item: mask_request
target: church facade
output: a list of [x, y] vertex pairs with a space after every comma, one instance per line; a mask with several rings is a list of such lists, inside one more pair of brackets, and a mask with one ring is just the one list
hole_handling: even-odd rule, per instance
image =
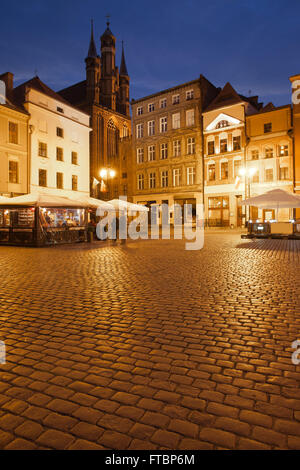
[[101, 52], [98, 56], [92, 24], [90, 43], [87, 56], [85, 60], [86, 68], [86, 79], [65, 89], [61, 90], [59, 94], [70, 103], [86, 112], [90, 115], [90, 126], [92, 130], [90, 137], [90, 188], [92, 196], [107, 200], [128, 194], [128, 167], [130, 163], [131, 147], [130, 143], [131, 137], [131, 127], [129, 93], [130, 80], [126, 65], [123, 44], [120, 68], [116, 66], [116, 39], [111, 31], [109, 21], [107, 27], [101, 38]]

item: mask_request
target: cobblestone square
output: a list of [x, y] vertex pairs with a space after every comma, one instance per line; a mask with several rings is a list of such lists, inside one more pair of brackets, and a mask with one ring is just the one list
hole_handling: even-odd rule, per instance
[[299, 277], [300, 241], [271, 240], [245, 241], [236, 233], [207, 233], [202, 251], [185, 251], [183, 241], [139, 241], [117, 246], [98, 243], [37, 249], [0, 247], [0, 340], [6, 345], [6, 365], [0, 365], [0, 449], [118, 449], [126, 450], [157, 449], [300, 449], [300, 366], [292, 363], [292, 343], [300, 337], [300, 286]]

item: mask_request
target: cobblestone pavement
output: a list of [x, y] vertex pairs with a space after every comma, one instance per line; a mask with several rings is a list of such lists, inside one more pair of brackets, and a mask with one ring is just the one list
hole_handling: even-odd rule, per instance
[[105, 246], [98, 244], [40, 249], [0, 247], [0, 340], [5, 341], [7, 352], [7, 364], [0, 367], [0, 449], [291, 449], [300, 449], [300, 366], [293, 365], [291, 358], [293, 341], [300, 338], [300, 283], [299, 279], [300, 241], [242, 241], [239, 234], [207, 234], [204, 250], [197, 252], [186, 252], [182, 241], [137, 241], [127, 245]]

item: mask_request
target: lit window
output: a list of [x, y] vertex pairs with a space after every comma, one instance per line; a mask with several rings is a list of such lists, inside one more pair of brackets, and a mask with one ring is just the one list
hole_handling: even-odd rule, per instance
[[224, 153], [227, 152], [227, 139], [221, 139], [220, 142], [220, 153]]
[[56, 175], [56, 183], [57, 189], [63, 189], [63, 173], [59, 172], [57, 172]]
[[161, 143], [161, 159], [167, 159], [168, 157], [168, 145], [167, 143], [163, 143], [162, 145]]
[[148, 160], [150, 161], [154, 161], [155, 159], [155, 146], [153, 145], [148, 147]]
[[139, 174], [138, 177], [138, 190], [143, 190], [144, 188], [144, 176], [143, 174]]
[[166, 170], [167, 171], [162, 171], [161, 176], [161, 184], [162, 188], [164, 188], [168, 187], [168, 171]]
[[154, 121], [149, 121], [148, 124], [148, 136], [151, 136], [155, 134], [155, 121], [153, 120]]
[[137, 124], [136, 129], [136, 134], [137, 138], [142, 138], [143, 136], [143, 124], [141, 123], [142, 124]]
[[252, 150], [251, 153], [251, 159], [254, 160], [258, 160], [259, 158], [259, 151], [257, 150]]
[[180, 127], [180, 113], [177, 113], [172, 115], [172, 125], [173, 129], [179, 129]]
[[234, 160], [234, 177], [236, 177], [240, 175], [241, 163], [242, 163], [241, 160]]
[[56, 135], [59, 137], [63, 138], [64, 136], [64, 130], [62, 128], [58, 127], [56, 129]]
[[289, 167], [280, 167], [279, 175], [279, 179], [282, 180], [287, 180], [289, 179], [288, 168]]
[[78, 189], [78, 176], [76, 175], [72, 175], [72, 189], [73, 191], [77, 191]]
[[265, 157], [266, 159], [271, 158], [273, 158], [273, 147], [266, 147], [265, 150]]
[[195, 175], [196, 171], [195, 167], [191, 167], [187, 168], [187, 185], [194, 185], [195, 183]]
[[209, 164], [208, 167], [208, 180], [211, 181], [215, 181], [216, 177], [216, 168], [215, 164]]
[[228, 162], [222, 162], [221, 165], [221, 179], [224, 180], [224, 179], [228, 179]]
[[191, 137], [187, 139], [187, 154], [189, 155], [193, 155], [195, 152], [195, 138], [193, 137]]
[[9, 161], [9, 183], [16, 184], [20, 181], [18, 181], [19, 177], [19, 165], [17, 161]]
[[9, 143], [16, 144], [18, 144], [18, 124], [13, 122], [9, 122]]
[[279, 156], [288, 156], [289, 154], [289, 150], [288, 145], [280, 145], [279, 148]]
[[239, 136], [234, 136], [233, 139], [233, 151], [237, 151], [241, 149], [241, 137]]

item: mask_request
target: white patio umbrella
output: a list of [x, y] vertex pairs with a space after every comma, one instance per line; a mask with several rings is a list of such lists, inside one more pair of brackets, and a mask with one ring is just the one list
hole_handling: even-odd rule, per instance
[[116, 199], [109, 201], [109, 204], [113, 205], [115, 209], [119, 211], [126, 210], [130, 212], [139, 212], [137, 211], [143, 212], [147, 212], [150, 210], [146, 206], [139, 204], [130, 203], [130, 202], [118, 199]]
[[275, 189], [261, 195], [252, 197], [244, 200], [240, 202], [240, 205], [250, 206], [254, 206], [259, 208], [270, 209], [276, 209], [277, 213], [277, 220], [278, 218], [278, 210], [282, 208], [300, 208], [300, 196], [285, 191], [281, 189]]
[[53, 207], [77, 207], [87, 207], [87, 203], [80, 201], [67, 198], [69, 197], [55, 196], [50, 194], [40, 193], [31, 193], [25, 195], [12, 198], [5, 198], [5, 200], [0, 200], [0, 205], [5, 206], [17, 206], [40, 207], [44, 207], [48, 208]]
[[113, 205], [105, 201], [94, 198], [88, 196], [76, 195], [72, 196], [71, 200], [77, 200], [81, 202], [86, 204], [89, 207], [94, 209], [99, 207], [105, 211], [115, 211], [115, 209]]

